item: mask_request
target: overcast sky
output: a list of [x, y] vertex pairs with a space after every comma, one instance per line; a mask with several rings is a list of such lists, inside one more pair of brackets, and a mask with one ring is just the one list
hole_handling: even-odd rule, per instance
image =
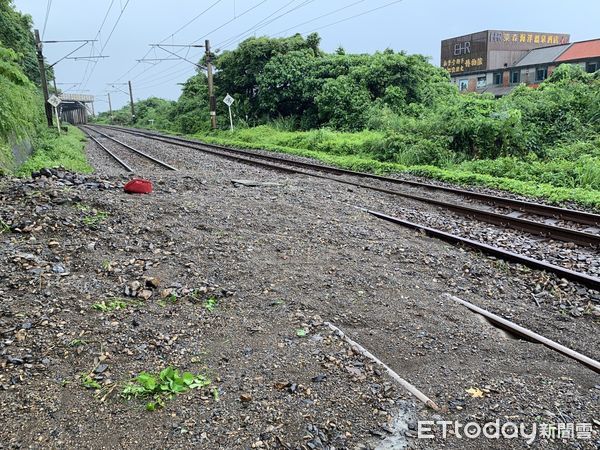
[[[135, 63], [149, 52], [151, 43], [187, 44], [209, 38], [215, 50], [239, 42], [238, 36], [262, 22], [265, 26], [248, 34], [273, 36], [285, 30], [285, 35], [310, 32], [316, 29], [322, 37], [322, 48], [329, 52], [342, 45], [348, 52], [372, 52], [389, 48], [430, 56], [434, 64], [439, 64], [440, 41], [446, 38], [488, 29], [497, 29], [569, 33], [574, 41], [600, 37], [600, 0], [546, 0], [539, 2], [508, 0], [477, 2], [470, 0], [361, 0], [138, 0], [103, 0], [85, 1], [63, 0], [13, 0], [18, 10], [33, 16], [35, 26], [43, 32], [48, 4], [50, 9], [44, 35], [44, 40], [99, 39], [93, 46], [87, 45], [72, 56], [100, 55], [100, 51], [109, 58], [97, 60], [97, 64], [81, 60], [64, 60], [55, 67], [58, 83], [80, 83], [76, 86], [60, 84], [60, 89], [97, 95], [96, 111], [107, 111], [106, 92], [110, 89], [114, 109], [122, 106], [128, 101], [125, 84], [111, 87], [107, 83], [132, 81], [135, 100], [153, 96], [176, 99], [180, 92], [180, 86], [194, 71], [194, 65], [184, 61], [172, 61]], [[51, 64], [76, 48], [80, 43], [46, 44], [43, 51]], [[173, 57], [159, 49], [150, 51], [145, 58]], [[189, 50], [188, 59], [197, 61], [203, 49], [196, 48]], [[185, 56], [188, 50], [169, 47]]]

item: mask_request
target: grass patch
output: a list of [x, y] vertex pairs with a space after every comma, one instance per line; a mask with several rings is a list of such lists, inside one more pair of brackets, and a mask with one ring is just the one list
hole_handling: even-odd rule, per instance
[[26, 177], [43, 168], [57, 168], [59, 167], [76, 172], [91, 173], [92, 169], [87, 160], [84, 149], [86, 140], [84, 134], [78, 128], [71, 126], [67, 126], [68, 132], [58, 135], [57, 130], [51, 129], [45, 129], [38, 135], [34, 141], [34, 153], [26, 162], [17, 169], [16, 175]]
[[185, 372], [181, 373], [172, 367], [167, 367], [158, 374], [153, 374], [146, 372], [142, 372], [123, 388], [121, 392], [122, 397], [128, 400], [135, 399], [150, 399], [146, 404], [147, 411], [153, 411], [165, 405], [165, 401], [172, 398], [177, 395], [193, 389], [198, 389], [210, 385], [211, 381], [203, 375], [195, 375], [190, 372]]

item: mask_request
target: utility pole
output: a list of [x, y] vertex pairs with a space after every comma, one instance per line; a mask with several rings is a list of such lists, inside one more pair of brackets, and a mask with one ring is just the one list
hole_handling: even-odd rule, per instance
[[40, 39], [39, 30], [35, 29], [34, 31], [36, 46], [38, 64], [40, 73], [40, 77], [44, 98], [44, 104], [47, 121], [49, 127], [53, 127], [53, 115], [52, 106], [48, 102], [49, 97], [44, 58], [42, 51], [42, 43]]
[[108, 97], [109, 113], [110, 114], [109, 117], [112, 124], [113, 115], [112, 108], [110, 93], [110, 92], [107, 93]]
[[209, 102], [210, 108], [211, 125], [212, 129], [217, 129], [216, 110], [216, 99], [214, 95], [213, 77], [213, 73], [211, 60], [210, 47], [210, 41], [205, 39], [206, 64], [208, 83]]
[[136, 116], [135, 115], [134, 103], [133, 98], [131, 81], [128, 81], [129, 90], [130, 100], [131, 109], [132, 119], [132, 123], [135, 123]]

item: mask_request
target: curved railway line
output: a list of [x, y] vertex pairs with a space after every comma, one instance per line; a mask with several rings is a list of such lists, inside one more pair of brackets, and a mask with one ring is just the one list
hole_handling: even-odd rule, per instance
[[[460, 189], [404, 180], [342, 169], [304, 161], [299, 161], [273, 155], [266, 155], [256, 151], [235, 149], [178, 137], [169, 136], [153, 132], [116, 127], [101, 126], [106, 130], [116, 131], [173, 145], [180, 146], [244, 163], [289, 173], [306, 175], [414, 200], [447, 209], [464, 216], [507, 228], [511, 228], [542, 237], [571, 243], [593, 249], [598, 249], [600, 242], [600, 215], [587, 212], [551, 206]], [[364, 209], [373, 216], [402, 226], [421, 230], [430, 235], [455, 244], [464, 245], [506, 260], [554, 273], [561, 277], [580, 283], [592, 289], [600, 290], [600, 278], [506, 250], [501, 248], [455, 235], [441, 230], [407, 221], [380, 212]], [[424, 194], [393, 189], [386, 186], [369, 184], [354, 180], [351, 177], [370, 180], [418, 189], [456, 196], [455, 201], [449, 201]], [[99, 130], [99, 125], [87, 128], [135, 152], [133, 147]], [[480, 202], [479, 208], [458, 203], [461, 199]], [[549, 221], [558, 221], [570, 227], [545, 223]], [[522, 215], [534, 216], [537, 220], [522, 217]], [[493, 209], [509, 210], [502, 214]]]

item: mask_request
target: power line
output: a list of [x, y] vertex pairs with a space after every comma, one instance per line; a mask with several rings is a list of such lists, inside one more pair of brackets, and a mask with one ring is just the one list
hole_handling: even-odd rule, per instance
[[[199, 42], [204, 38], [210, 34], [223, 28], [230, 23], [234, 21], [252, 11], [268, 1], [269, 0], [263, 0], [255, 5], [245, 10], [241, 13], [235, 16], [231, 19], [210, 31], [193, 42], [192, 44]], [[117, 80], [118, 81], [135, 69], [141, 62], [137, 62], [136, 64]], [[151, 49], [146, 53], [142, 59], [143, 59], [153, 50]], [[173, 67], [182, 64], [182, 62], [176, 63]], [[165, 39], [162, 42], [167, 39], [172, 36], [170, 36]], [[178, 54], [181, 52], [174, 52]], [[148, 70], [144, 70], [145, 73]], [[142, 74], [140, 73], [138, 76]]]
[[[207, 8], [200, 13], [187, 23], [174, 32], [170, 34], [159, 42], [163, 43], [170, 38], [171, 38], [203, 15], [210, 10], [215, 6], [223, 0], [218, 0], [212, 4]], [[122, 79], [134, 70], [140, 63], [139, 61], [135, 64], [115, 81], [119, 81]], [[141, 59], [145, 59], [152, 51], [150, 48], [144, 55]]]
[[343, 22], [357, 18], [376, 11], [380, 10], [398, 3], [402, 2], [404, 0], [395, 0], [384, 5], [374, 8], [352, 16], [321, 26], [312, 30], [308, 32], [300, 33], [303, 34], [312, 33], [319, 30], [330, 27]]
[[224, 0], [217, 0], [200, 13], [185, 24], [182, 26], [177, 30], [162, 41], [159, 43], [163, 43], [166, 40], [173, 37], [173, 36], [181, 31], [199, 18], [214, 7], [215, 6], [223, 1]]
[[[256, 24], [247, 30], [233, 37], [224, 40], [214, 46], [217, 48], [221, 48], [225, 45], [236, 40], [238, 38], [246, 34], [246, 33], [254, 31], [259, 26], [269, 19], [271, 17], [291, 4], [298, 0], [291, 0], [282, 7], [278, 9], [265, 18], [261, 20]], [[290, 11], [288, 13], [294, 10], [293, 9]]]
[[52, 0], [48, 0], [47, 5], [45, 17], [43, 26], [42, 35], [42, 40], [44, 38], [48, 20], [52, 4]]
[[100, 51], [101, 55], [103, 51], [110, 40], [123, 15], [124, 12], [131, 0], [127, 0], [125, 4], [122, 8], [120, 13], [110, 33], [107, 39], [104, 43]]
[[264, 0], [259, 3], [249, 8], [240, 14], [229, 20], [217, 27], [207, 33], [191, 43], [195, 43], [199, 42], [203, 39], [216, 31], [217, 31], [225, 27], [225, 26], [241, 17], [257, 8], [268, 1], [269, 0]]
[[[108, 38], [104, 42], [100, 50], [99, 54], [101, 55], [108, 44], [124, 13], [127, 7], [131, 0], [127, 0], [124, 6], [122, 6], [121, 10], [113, 27], [110, 32]], [[82, 86], [85, 87], [91, 78], [97, 65], [97, 60], [93, 66], [88, 77]], [[104, 21], [99, 31], [100, 32], [104, 23]], [[112, 7], [112, 2], [111, 5]]]
[[328, 13], [323, 15], [319, 15], [318, 17], [312, 19], [301, 23], [276, 33], [272, 36], [277, 36], [288, 32], [289, 31], [321, 19], [350, 8], [356, 5], [364, 2], [366, 0], [358, 0], [358, 1], [337, 9]]
[[[112, 9], [115, 0], [111, 0], [111, 2], [105, 14], [101, 24], [95, 36], [95, 39], [98, 39], [105, 24], [110, 12]], [[90, 63], [88, 62], [85, 69], [81, 84], [83, 84], [86, 79], [87, 74], [90, 67]], [[90, 56], [94, 55], [93, 54], [94, 50], [93, 44], [89, 55]]]

